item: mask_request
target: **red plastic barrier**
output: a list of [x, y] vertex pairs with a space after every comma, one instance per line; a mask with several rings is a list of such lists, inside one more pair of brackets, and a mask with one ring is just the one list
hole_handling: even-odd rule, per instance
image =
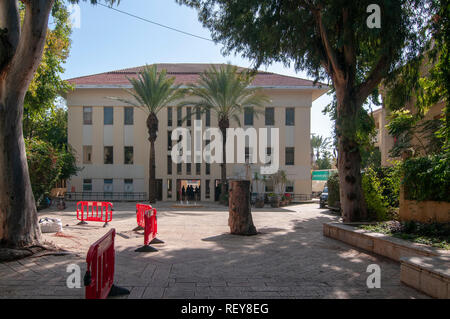
[[115, 254], [114, 245], [115, 233], [116, 235], [115, 229], [111, 229], [110, 231], [92, 245], [91, 246], [88, 252], [86, 260], [87, 264], [87, 269], [85, 277], [85, 295], [86, 299], [105, 299], [108, 295], [113, 285], [114, 276]]
[[99, 202], [81, 201], [77, 203], [77, 219], [81, 221], [81, 225], [88, 221], [103, 222], [106, 224], [112, 220], [113, 203], [107, 202]]
[[156, 215], [157, 211], [153, 208], [154, 209], [148, 210], [146, 211], [144, 217], [145, 222], [144, 233], [144, 244], [145, 246], [149, 245], [151, 241], [155, 238], [156, 238], [157, 230], [157, 224]]
[[145, 227], [145, 221], [144, 216], [146, 211], [152, 210], [152, 208], [150, 205], [140, 204], [136, 204], [136, 213], [137, 223], [143, 230]]
[[[144, 228], [144, 246], [143, 246], [135, 251], [140, 252], [153, 252], [158, 250], [150, 246], [150, 244], [160, 244], [164, 242], [156, 238], [157, 232], [157, 210], [149, 205], [137, 204], [137, 216], [138, 224]], [[143, 217], [144, 222], [142, 226], [142, 216]]]

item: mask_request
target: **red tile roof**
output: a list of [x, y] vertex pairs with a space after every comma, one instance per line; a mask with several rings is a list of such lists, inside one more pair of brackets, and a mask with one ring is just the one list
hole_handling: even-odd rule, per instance
[[[91, 75], [74, 78], [67, 80], [72, 84], [76, 86], [104, 86], [129, 85], [128, 78], [136, 78], [142, 70], [144, 66], [131, 68]], [[314, 85], [313, 81], [289, 76], [266, 72], [258, 71], [253, 81], [252, 85], [257, 86], [270, 86], [293, 87], [319, 87], [326, 84], [319, 83]], [[168, 74], [176, 77], [175, 84], [190, 84], [195, 83], [198, 79], [200, 74], [212, 65], [210, 64], [184, 64], [157, 64], [158, 69], [166, 69]], [[224, 64], [213, 64], [218, 67]], [[245, 69], [238, 67], [239, 71]]]

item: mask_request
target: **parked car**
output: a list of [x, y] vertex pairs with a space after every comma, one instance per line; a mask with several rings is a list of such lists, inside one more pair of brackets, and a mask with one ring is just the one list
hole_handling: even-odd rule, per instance
[[329, 187], [325, 186], [322, 193], [321, 192], [320, 199], [320, 208], [324, 208], [327, 205], [328, 201], [328, 188]]

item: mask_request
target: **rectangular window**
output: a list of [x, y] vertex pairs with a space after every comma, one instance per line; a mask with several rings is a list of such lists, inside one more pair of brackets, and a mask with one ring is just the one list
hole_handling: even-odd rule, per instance
[[186, 175], [191, 175], [191, 163], [186, 163]]
[[172, 131], [168, 131], [168, 141], [167, 139], [168, 149], [169, 151], [172, 150]]
[[191, 121], [192, 113], [192, 109], [191, 107], [187, 107], [186, 110], [187, 115], [186, 116], [186, 126], [190, 127], [192, 125]]
[[201, 113], [200, 108], [196, 108], [196, 120], [201, 120]]
[[173, 112], [172, 107], [168, 107], [167, 109], [167, 113], [168, 123], [167, 125], [170, 127], [172, 126], [173, 116]]
[[172, 179], [168, 179], [167, 182], [167, 198], [170, 198], [168, 199], [172, 198], [172, 188], [173, 190], [172, 183]]
[[205, 173], [206, 175], [210, 175], [211, 167], [210, 163], [206, 163], [205, 166]]
[[113, 192], [113, 179], [104, 179], [104, 192]]
[[266, 162], [268, 159], [268, 162], [264, 165], [271, 165], [272, 161], [272, 149], [271, 147], [267, 147], [266, 150], [266, 155], [267, 157]]
[[273, 107], [267, 107], [265, 110], [265, 125], [268, 126], [273, 126], [275, 124], [274, 109]]
[[245, 147], [245, 162], [248, 163], [250, 158], [250, 149], [249, 147]]
[[177, 107], [177, 126], [182, 126], [182, 107]]
[[196, 175], [201, 175], [201, 163], [196, 163]]
[[247, 126], [252, 126], [254, 123], [253, 118], [254, 116], [253, 112], [253, 108], [249, 107], [245, 107], [247, 108], [244, 108], [244, 125]]
[[92, 191], [92, 179], [83, 179], [83, 191]]
[[171, 155], [168, 155], [167, 160], [167, 174], [170, 175], [172, 174], [172, 160]]
[[92, 146], [83, 146], [83, 164], [92, 164]]
[[133, 146], [125, 146], [124, 149], [124, 164], [133, 164], [134, 152]]
[[286, 108], [286, 120], [285, 118], [286, 124], [284, 125], [289, 126], [294, 126], [295, 124], [295, 109], [293, 108]]
[[113, 164], [113, 147], [111, 146], [105, 146], [104, 149], [104, 164]]
[[286, 147], [285, 150], [285, 165], [295, 165], [294, 157], [295, 153], [295, 149], [292, 147]]
[[285, 188], [285, 192], [288, 193], [294, 193], [294, 187], [292, 183], [293, 182], [288, 182]]
[[113, 125], [113, 107], [104, 107], [104, 125]]
[[205, 125], [206, 127], [210, 127], [211, 123], [211, 111], [209, 110], [207, 110], [205, 114]]
[[86, 125], [92, 125], [92, 107], [83, 107], [83, 124]]
[[182, 173], [182, 163], [177, 163], [177, 174], [181, 175]]
[[133, 125], [134, 123], [134, 108], [132, 107], [125, 107], [124, 110], [124, 125]]
[[210, 180], [205, 180], [205, 198], [208, 199], [210, 198]]
[[134, 191], [133, 184], [133, 179], [124, 179], [124, 192], [128, 193], [132, 193]]

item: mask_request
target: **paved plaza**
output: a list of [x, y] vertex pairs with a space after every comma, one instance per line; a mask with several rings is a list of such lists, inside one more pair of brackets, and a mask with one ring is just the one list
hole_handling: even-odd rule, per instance
[[[133, 232], [136, 222], [134, 203], [115, 203], [113, 220], [106, 229], [101, 223], [90, 222], [82, 227], [77, 225], [75, 204], [69, 202], [66, 210], [62, 212], [46, 210], [40, 212], [40, 218], [45, 216], [61, 218], [64, 226], [64, 237], [44, 233], [44, 239], [73, 253], [68, 255], [35, 257], [0, 264], [0, 298], [84, 298], [84, 287], [69, 289], [66, 284], [68, 275], [67, 266], [71, 264], [79, 265], [84, 276], [86, 254], [90, 245], [113, 227], [117, 232], [115, 245], [116, 257], [115, 284], [130, 289], [131, 294], [123, 298], [338, 298], [427, 298], [426, 296], [400, 282], [400, 264], [380, 256], [373, 255], [322, 235], [322, 223], [340, 220], [338, 216], [327, 210], [318, 208], [318, 203], [306, 204], [274, 209], [268, 207], [252, 211], [254, 223], [260, 235], [245, 237], [229, 235], [227, 207], [207, 204], [197, 209], [176, 209], [169, 203], [159, 203], [154, 206], [158, 209], [158, 237], [166, 244], [154, 246], [160, 251], [152, 253], [138, 253], [133, 251], [144, 244], [142, 232]], [[365, 271], [370, 264], [378, 264], [381, 268], [381, 289], [367, 289], [366, 281], [370, 274]]]

